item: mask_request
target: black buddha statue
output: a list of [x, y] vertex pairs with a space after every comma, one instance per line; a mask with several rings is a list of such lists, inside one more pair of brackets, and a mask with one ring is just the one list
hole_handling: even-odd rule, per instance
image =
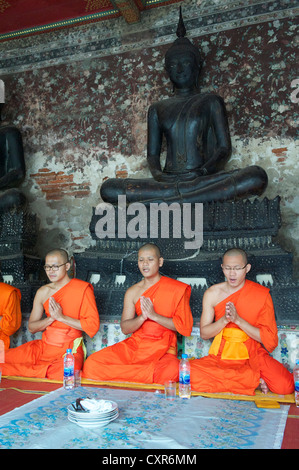
[[[223, 99], [215, 94], [207, 93], [201, 94], [198, 90], [198, 82], [203, 62], [199, 50], [185, 36], [186, 32], [180, 10], [180, 18], [177, 30], [177, 39], [165, 54], [165, 67], [174, 88], [174, 95], [168, 99], [152, 104], [148, 112], [148, 130], [147, 159], [153, 178], [141, 179], [107, 179], [101, 187], [101, 198], [106, 202], [117, 204], [119, 195], [126, 195], [127, 204], [134, 202], [203, 202], [233, 200], [262, 194], [266, 187], [268, 181], [266, 172], [260, 166], [251, 166], [244, 168], [225, 172], [224, 167], [231, 154], [231, 143], [225, 106]], [[166, 137], [167, 151], [165, 166], [161, 168], [162, 137]]]
[[[0, 125], [0, 213], [5, 212], [9, 210], [22, 208], [26, 203], [26, 197], [18, 188], [25, 178], [25, 165], [22, 138], [20, 131], [15, 126], [1, 122]], [[4, 84], [2, 80], [0, 80], [0, 121], [3, 105], [4, 107]]]

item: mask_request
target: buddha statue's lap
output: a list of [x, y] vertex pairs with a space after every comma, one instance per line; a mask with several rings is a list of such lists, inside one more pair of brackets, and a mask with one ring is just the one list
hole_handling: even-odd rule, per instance
[[[126, 195], [127, 202], [157, 202], [161, 201], [178, 202], [201, 202], [231, 200], [262, 194], [267, 185], [267, 174], [260, 166], [250, 166], [241, 170], [225, 171], [224, 167], [231, 154], [231, 143], [225, 106], [222, 98], [214, 94], [200, 94], [197, 89], [199, 76], [202, 66], [202, 61], [199, 51], [185, 36], [184, 26], [181, 16], [177, 32], [178, 38], [165, 54], [165, 68], [174, 87], [175, 93], [173, 97], [150, 105], [148, 113], [148, 134], [147, 159], [153, 178], [141, 179], [107, 179], [101, 187], [101, 196], [104, 201], [117, 204], [119, 195]], [[166, 139], [167, 147], [166, 161], [163, 170], [160, 162], [163, 137]]]

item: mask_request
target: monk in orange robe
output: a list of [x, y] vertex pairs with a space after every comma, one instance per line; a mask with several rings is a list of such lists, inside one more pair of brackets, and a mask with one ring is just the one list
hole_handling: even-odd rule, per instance
[[21, 298], [21, 294], [20, 290], [10, 285], [0, 282], [0, 340], [4, 341], [4, 346], [5, 350], [10, 348], [10, 336], [12, 335], [20, 328], [22, 319], [21, 308], [20, 304]]
[[191, 390], [202, 392], [228, 392], [237, 394], [254, 395], [260, 383], [263, 393], [270, 391], [279, 394], [289, 394], [293, 392], [294, 386], [292, 374], [280, 363], [269, 355], [278, 345], [277, 328], [272, 300], [268, 288], [246, 279], [246, 275], [252, 266], [247, 262], [247, 254], [241, 249], [231, 249], [224, 254], [222, 268], [227, 281], [211, 286], [205, 293], [203, 299], [203, 310], [200, 324], [201, 338], [206, 339], [214, 338], [208, 356], [190, 361], [191, 365]]
[[87, 378], [108, 381], [123, 381], [143, 383], [162, 383], [166, 380], [178, 380], [179, 368], [179, 361], [177, 357], [177, 332], [185, 336], [190, 336], [193, 324], [193, 319], [189, 303], [191, 288], [186, 284], [161, 275], [158, 270], [163, 264], [163, 259], [157, 246], [153, 244], [146, 244], [138, 251], [138, 267], [143, 276], [142, 280], [128, 289], [125, 294], [123, 311], [121, 321], [121, 327], [123, 334], [132, 336], [120, 342], [92, 354], [85, 362], [82, 375]]
[[45, 269], [50, 283], [38, 289], [34, 300], [33, 307], [29, 320], [28, 327], [31, 333], [42, 331], [42, 339], [30, 341], [16, 348], [12, 348], [6, 353], [5, 362], [3, 366], [3, 375], [9, 375], [46, 378], [58, 380], [63, 380], [63, 358], [68, 348], [72, 349], [75, 359], [75, 369], [82, 369], [84, 358], [84, 347], [82, 333], [83, 331], [92, 337], [96, 334], [99, 328], [100, 322], [92, 286], [88, 283], [77, 279], [72, 279], [67, 275], [70, 267], [67, 253], [61, 249], [51, 251], [45, 258]]

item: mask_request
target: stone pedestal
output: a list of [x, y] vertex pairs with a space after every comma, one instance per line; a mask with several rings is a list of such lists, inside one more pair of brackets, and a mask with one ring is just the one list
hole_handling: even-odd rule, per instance
[[4, 281], [13, 285], [21, 290], [22, 296], [21, 307], [23, 312], [30, 312], [32, 309], [33, 299], [37, 288], [40, 284], [39, 277], [41, 266], [41, 261], [36, 253], [35, 249], [37, 238], [37, 229], [36, 216], [29, 213], [27, 209], [0, 212], [0, 255], [1, 271]]
[[[174, 221], [170, 218], [169, 227], [169, 238], [160, 237], [156, 238], [150, 237], [150, 223], [149, 208], [147, 208], [147, 225], [146, 236], [133, 239], [129, 237], [124, 238], [123, 228], [119, 234], [116, 215], [115, 222], [116, 226], [115, 238], [98, 239], [96, 226], [100, 219], [94, 210], [90, 226], [91, 235], [96, 244], [84, 252], [75, 255], [76, 265], [76, 276], [93, 284], [101, 318], [110, 319], [120, 318], [122, 311], [124, 293], [129, 286], [141, 279], [137, 264], [137, 251], [145, 242], [154, 242], [161, 248], [164, 262], [160, 273], [192, 284], [191, 306], [195, 322], [200, 320], [202, 305], [202, 297], [208, 286], [225, 280], [220, 266], [222, 253], [230, 247], [239, 247], [247, 251], [252, 268], [247, 277], [270, 287], [278, 324], [299, 324], [296, 304], [299, 292], [299, 286], [292, 276], [292, 254], [284, 251], [275, 240], [281, 223], [280, 208], [280, 197], [271, 200], [265, 199], [243, 200], [234, 202], [208, 203], [203, 205], [203, 243], [200, 249], [184, 249], [185, 243], [191, 239], [186, 237], [176, 238], [172, 237]], [[133, 216], [126, 215], [127, 227]]]

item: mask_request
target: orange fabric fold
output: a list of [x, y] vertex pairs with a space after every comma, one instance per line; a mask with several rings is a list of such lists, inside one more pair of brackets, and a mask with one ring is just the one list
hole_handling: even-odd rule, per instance
[[67, 329], [62, 328], [48, 327], [45, 331], [43, 335], [43, 339], [46, 344], [58, 347], [63, 347], [66, 342], [70, 342], [73, 340], [82, 336], [82, 333], [78, 330], [76, 330], [72, 328], [65, 328]]
[[177, 348], [173, 346], [172, 346], [168, 349], [167, 354], [170, 354], [177, 355]]
[[225, 343], [221, 355], [221, 359], [226, 360], [242, 360], [249, 359], [248, 351], [244, 343], [249, 337], [245, 332], [239, 329], [235, 328], [224, 328], [214, 339], [209, 351], [209, 354], [213, 354], [217, 356], [219, 351], [222, 339], [224, 339]]
[[0, 339], [3, 340], [5, 348], [7, 350], [10, 346], [10, 336], [12, 335], [20, 328], [22, 319], [21, 308], [20, 304], [21, 300], [21, 294], [20, 290], [14, 287], [4, 283], [0, 283]]

